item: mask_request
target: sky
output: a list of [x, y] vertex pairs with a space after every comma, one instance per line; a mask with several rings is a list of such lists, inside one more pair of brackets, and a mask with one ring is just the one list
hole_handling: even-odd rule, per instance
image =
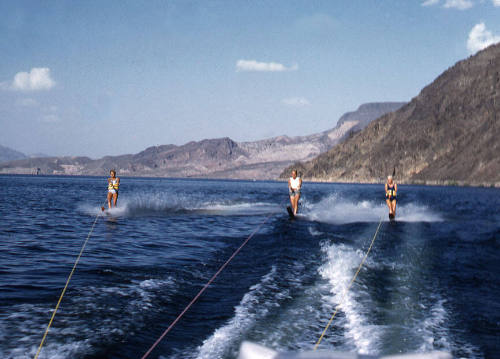
[[150, 146], [166, 144], [180, 145], [193, 140], [227, 137], [237, 141], [250, 141], [281, 135], [295, 136], [316, 133], [334, 127], [340, 116], [366, 102], [393, 101], [409, 101], [440, 74], [455, 63], [500, 40], [500, 0], [355, 0], [211, 1], [168, 0], [160, 1], [46, 1], [0, 0], [0, 144], [28, 154], [36, 154], [98, 157], [139, 152]]

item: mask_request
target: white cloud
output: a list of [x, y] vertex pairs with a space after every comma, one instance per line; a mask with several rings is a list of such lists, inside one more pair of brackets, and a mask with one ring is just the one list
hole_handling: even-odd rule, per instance
[[470, 32], [468, 37], [467, 44], [467, 49], [471, 52], [469, 53], [474, 53], [487, 47], [495, 43], [500, 42], [500, 36], [496, 35], [486, 29], [485, 23], [479, 23], [474, 26]]
[[248, 71], [271, 72], [275, 72], [294, 71], [298, 70], [298, 64], [291, 65], [293, 66], [287, 67], [281, 63], [269, 62], [260, 62], [253, 60], [247, 60], [239, 59], [236, 64], [236, 71]]
[[465, 10], [470, 8], [474, 6], [474, 4], [472, 0], [446, 0], [446, 1], [443, 7], [446, 8], [455, 8], [461, 10]]
[[427, 0], [425, 1], [420, 5], [425, 6], [432, 6], [438, 4], [440, 0]]
[[35, 107], [39, 105], [38, 101], [35, 100], [31, 98], [24, 98], [16, 101], [16, 105], [20, 107]]
[[60, 118], [55, 114], [48, 114], [41, 117], [40, 122], [49, 123], [55, 123], [60, 121]]
[[299, 107], [303, 107], [308, 106], [311, 104], [310, 103], [306, 98], [302, 97], [293, 97], [289, 98], [286, 98], [282, 100], [282, 103], [288, 106]]
[[[479, 0], [481, 1], [473, 0], [445, 0], [443, 7], [448, 9], [452, 8], [462, 10], [466, 10], [471, 8], [477, 3], [481, 3], [481, 4], [485, 2], [485, 0]], [[427, 7], [432, 6], [439, 4], [441, 0], [426, 0], [421, 3], [421, 6]], [[492, 4], [497, 7], [500, 7], [500, 0], [491, 0]]]
[[14, 90], [26, 91], [49, 90], [55, 86], [55, 82], [50, 76], [50, 68], [32, 68], [30, 72], [20, 72], [15, 75], [10, 88]]

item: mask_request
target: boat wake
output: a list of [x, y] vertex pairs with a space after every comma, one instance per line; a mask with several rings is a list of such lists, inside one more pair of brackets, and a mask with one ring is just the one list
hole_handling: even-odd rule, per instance
[[325, 257], [325, 262], [319, 269], [320, 275], [330, 283], [330, 296], [325, 296], [324, 301], [329, 302], [333, 309], [340, 304], [340, 309], [344, 315], [338, 315], [336, 326], [341, 325], [345, 333], [346, 344], [353, 347], [361, 354], [374, 354], [378, 353], [378, 348], [377, 344], [380, 340], [380, 333], [382, 329], [379, 325], [371, 324], [369, 320], [370, 308], [365, 305], [371, 301], [368, 294], [363, 286], [359, 286], [355, 290], [347, 290], [352, 278], [364, 255], [364, 251], [356, 250], [349, 246], [342, 243], [336, 244], [325, 244], [321, 247]]
[[[286, 293], [275, 293], [278, 295], [265, 298], [269, 293], [276, 292], [278, 288], [276, 284], [276, 267], [273, 267], [269, 273], [262, 277], [261, 281], [250, 288], [249, 292], [244, 295], [240, 303], [235, 309], [234, 317], [225, 325], [219, 328], [207, 339], [203, 343], [198, 349], [197, 359], [205, 359], [218, 358], [225, 354], [232, 349], [234, 351], [245, 332], [249, 330], [255, 322], [266, 315], [270, 308], [276, 305], [276, 301], [286, 296]], [[233, 357], [237, 356], [237, 352], [232, 352]]]
[[[337, 194], [333, 194], [316, 203], [312, 203], [305, 201], [302, 205], [302, 215], [309, 220], [335, 224], [339, 224], [361, 222], [377, 222], [382, 218], [387, 221], [388, 210], [386, 204], [382, 202], [376, 203], [372, 201], [365, 200], [357, 202], [344, 198]], [[443, 220], [441, 216], [426, 206], [413, 203], [408, 203], [397, 206], [397, 220], [405, 222], [438, 222]]]
[[[188, 214], [213, 215], [219, 216], [258, 215], [267, 214], [280, 211], [280, 208], [276, 204], [267, 202], [251, 202], [243, 200], [226, 200], [201, 198], [201, 196], [163, 193], [151, 194], [153, 193], [145, 193], [144, 195], [136, 194], [119, 198], [118, 204], [116, 208], [106, 209], [105, 213], [115, 217], [163, 216]], [[101, 210], [99, 207], [86, 203], [78, 205], [77, 210], [82, 213], [94, 216], [100, 214]]]
[[[164, 279], [153, 278], [142, 280], [133, 280], [128, 283], [115, 286], [88, 286], [73, 289], [73, 295], [65, 298], [64, 310], [59, 311], [56, 320], [50, 330], [51, 338], [60, 338], [61, 340], [51, 340], [46, 343], [40, 355], [40, 359], [53, 358], [71, 358], [94, 354], [95, 350], [103, 345], [122, 340], [129, 331], [137, 330], [137, 323], [143, 324], [149, 312], [157, 306], [158, 301], [167, 300], [175, 294], [177, 289], [175, 281], [171, 276]], [[25, 303], [13, 306], [11, 312], [0, 316], [0, 339], [2, 335], [2, 326], [15, 328], [15, 332], [21, 335], [20, 339], [11, 341], [12, 345], [0, 350], [0, 357], [22, 359], [33, 358], [37, 350], [42, 335], [47, 323], [47, 313], [51, 313], [53, 302], [39, 305]]]

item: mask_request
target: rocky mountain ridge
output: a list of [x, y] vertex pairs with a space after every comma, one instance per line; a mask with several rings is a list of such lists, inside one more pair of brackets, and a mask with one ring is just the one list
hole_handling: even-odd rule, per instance
[[[396, 168], [396, 179], [401, 183], [477, 185], [500, 186], [500, 44], [497, 44], [455, 64], [422, 90], [419, 95], [397, 111], [385, 115], [369, 124], [365, 129], [312, 160], [294, 165], [302, 170], [306, 179], [317, 181], [356, 182], [384, 182], [386, 176]], [[286, 178], [291, 168], [287, 168], [281, 176]]]
[[285, 167], [296, 161], [307, 161], [326, 151], [353, 133], [362, 129], [371, 121], [384, 114], [400, 108], [404, 103], [398, 102], [387, 103], [372, 103], [361, 105], [357, 110], [343, 115], [334, 128], [317, 134], [293, 137], [283, 136], [252, 142], [235, 142], [229, 138], [207, 139], [200, 141], [192, 141], [180, 146], [170, 145], [152, 146], [138, 153], [118, 156], [106, 156], [100, 159], [93, 160], [87, 157], [56, 157], [19, 160], [0, 164], [0, 173], [33, 173], [34, 168], [39, 168], [42, 174], [83, 175], [107, 175], [109, 169], [115, 168], [121, 176], [181, 177], [196, 177], [257, 179], [276, 179]]

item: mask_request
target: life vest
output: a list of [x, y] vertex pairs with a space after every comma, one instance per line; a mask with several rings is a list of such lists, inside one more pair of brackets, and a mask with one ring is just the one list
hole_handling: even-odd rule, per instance
[[395, 185], [394, 183], [392, 186], [387, 185], [386, 198], [390, 199], [395, 198], [396, 198], [396, 194]]
[[108, 190], [118, 190], [119, 188], [119, 184], [117, 179], [115, 179], [108, 182]]
[[300, 178], [298, 177], [297, 176], [294, 180], [293, 177], [290, 177], [290, 185], [293, 191], [299, 189], [300, 185]]

